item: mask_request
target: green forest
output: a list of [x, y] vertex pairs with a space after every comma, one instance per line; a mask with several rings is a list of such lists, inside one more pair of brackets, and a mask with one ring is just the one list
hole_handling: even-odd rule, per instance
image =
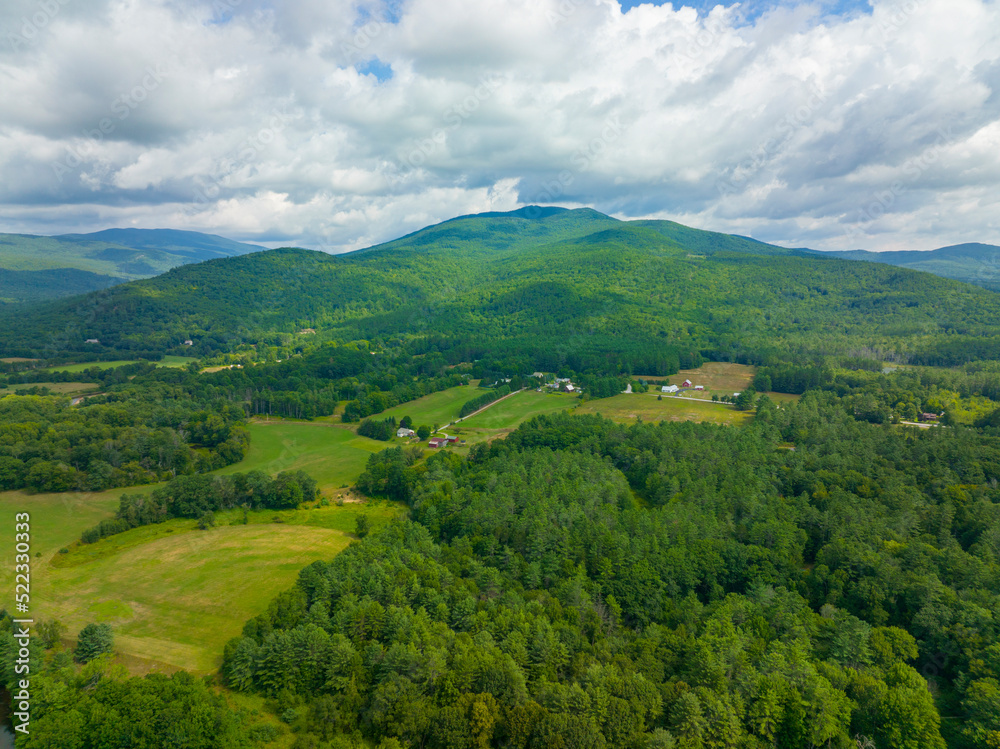
[[[30, 502], [41, 492], [68, 496], [117, 488], [113, 510], [76, 528], [77, 543], [52, 555], [67, 567], [158, 530], [207, 540], [218, 516], [233, 535], [244, 525], [275, 535], [296, 512], [317, 528], [347, 500], [353, 533], [320, 561], [288, 568], [291, 587], [239, 619], [213, 673], [131, 674], [115, 653], [114, 631], [96, 617], [72, 642], [54, 619], [39, 623], [28, 646], [32, 673], [32, 731], [16, 745], [30, 749], [146, 748], [425, 749], [996, 749], [1000, 742], [1000, 297], [984, 289], [893, 266], [824, 258], [664, 222], [620, 222], [590, 210], [464, 216], [379, 247], [335, 257], [292, 248], [203, 263], [82, 297], [25, 307], [0, 344], [0, 488]], [[448, 427], [470, 443], [431, 450], [424, 441], [442, 425], [495, 403], [488, 415], [526, 395], [597, 407], [614, 399], [672, 403], [659, 387], [710, 362], [745, 365], [744, 386], [697, 402], [741, 418], [741, 425], [547, 412], [473, 439], [466, 422]], [[280, 422], [361, 445], [352, 483], [323, 487], [308, 470], [287, 468], [302, 447], [283, 431], [273, 473], [242, 467], [264, 426]], [[13, 690], [18, 649], [9, 612], [0, 612], [0, 680]], [[535, 393], [553, 377], [571, 379], [580, 395]], [[412, 403], [454, 396], [450, 406], [405, 414]], [[182, 367], [155, 367], [164, 356], [198, 357]], [[67, 383], [88, 383], [84, 397], [54, 392]], [[399, 426], [420, 430], [416, 439], [391, 443]]]

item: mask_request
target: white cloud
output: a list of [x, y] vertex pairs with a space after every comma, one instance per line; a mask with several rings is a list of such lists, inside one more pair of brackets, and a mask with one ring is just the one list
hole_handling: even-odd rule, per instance
[[[704, 228], [748, 233], [769, 241], [823, 248], [928, 248], [960, 241], [1000, 242], [997, 214], [1000, 174], [1000, 5], [994, 0], [875, 0], [869, 13], [830, 14], [828, 5], [780, 4], [747, 20], [737, 5], [699, 13], [691, 8], [646, 4], [623, 13], [616, 0], [410, 0], [400, 6], [321, 0], [222, 0], [109, 0], [101, 2], [11, 0], [0, 9], [0, 171], [0, 229], [38, 233], [141, 225], [199, 229], [276, 244], [289, 242], [341, 251], [382, 241], [460, 213], [513, 208], [528, 201], [590, 206], [623, 217], [667, 217]], [[391, 76], [360, 73], [375, 59]]]

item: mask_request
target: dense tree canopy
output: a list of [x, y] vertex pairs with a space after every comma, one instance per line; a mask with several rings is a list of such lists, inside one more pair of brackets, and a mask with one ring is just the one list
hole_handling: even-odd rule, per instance
[[[684, 423], [617, 425], [597, 417], [539, 416], [503, 440], [474, 448], [468, 460], [442, 453], [419, 465], [398, 449], [373, 456], [359, 487], [410, 502], [414, 519], [361, 542], [328, 564], [315, 564], [227, 649], [225, 675], [232, 687], [303, 700], [310, 707], [302, 731], [351, 731], [428, 746], [705, 746], [852, 747], [866, 740], [876, 747], [944, 747], [943, 730], [952, 746], [989, 746], [1000, 663], [995, 653], [1000, 605], [1000, 494], [1000, 440], [991, 433], [968, 430], [901, 431], [860, 421], [831, 394], [810, 393], [797, 405], [762, 404], [755, 425], [741, 429]], [[964, 720], [942, 725], [942, 707]]]

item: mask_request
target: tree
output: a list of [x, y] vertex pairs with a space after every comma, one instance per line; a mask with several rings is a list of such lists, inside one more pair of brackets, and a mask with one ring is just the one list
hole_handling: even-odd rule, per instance
[[365, 538], [369, 533], [371, 529], [370, 524], [370, 520], [368, 516], [363, 513], [356, 518], [355, 534], [360, 538]]
[[422, 425], [418, 427], [417, 432], [418, 439], [422, 441], [428, 439], [431, 434], [431, 428], [426, 425]]
[[412, 428], [412, 418], [408, 415], [403, 417], [400, 421], [399, 426], [402, 428], [408, 428], [406, 429]]
[[748, 387], [737, 396], [733, 402], [737, 410], [744, 411], [751, 410], [754, 406], [756, 393], [753, 387]]
[[110, 624], [103, 623], [99, 624], [92, 623], [87, 625], [80, 631], [75, 652], [75, 659], [81, 663], [86, 663], [103, 654], [112, 652], [113, 646], [113, 631]]
[[37, 629], [40, 638], [45, 648], [50, 649], [60, 642], [62, 636], [66, 628], [62, 623], [54, 619], [49, 620], [43, 620], [39, 621]]
[[198, 521], [198, 528], [201, 530], [206, 530], [211, 527], [215, 527], [215, 517], [213, 511], [207, 511], [201, 515]]

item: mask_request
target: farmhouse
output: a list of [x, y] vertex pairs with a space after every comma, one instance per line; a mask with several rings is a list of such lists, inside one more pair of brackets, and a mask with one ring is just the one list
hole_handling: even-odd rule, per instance
[[396, 432], [396, 436], [402, 438], [407, 438], [416, 436], [416, 432], [413, 430], [408, 428], [404, 428], [400, 427]]
[[679, 391], [679, 387], [676, 385], [665, 385], [667, 386], [662, 386], [661, 391], [664, 393], [676, 393]]
[[90, 338], [92, 339], [88, 339], [84, 342], [87, 344], [98, 344], [100, 343], [99, 339], [98, 339]]
[[690, 388], [693, 384], [690, 380], [686, 379], [682, 384], [681, 387]]
[[939, 415], [934, 413], [921, 413], [921, 420], [926, 422], [927, 421], [936, 421], [939, 419]]
[[438, 448], [446, 444], [447, 444], [447, 440], [443, 438], [431, 438], [428, 443], [429, 447], [434, 448]]
[[184, 347], [185, 346], [192, 346], [194, 345], [193, 340], [189, 339], [183, 342]]

